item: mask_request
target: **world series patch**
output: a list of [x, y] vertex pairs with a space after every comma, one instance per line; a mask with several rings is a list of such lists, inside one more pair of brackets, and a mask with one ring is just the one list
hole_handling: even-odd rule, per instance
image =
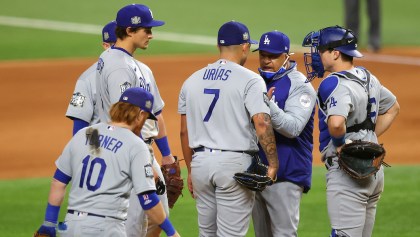
[[148, 164], [144, 166], [145, 174], [145, 176], [149, 178], [153, 178], [154, 177], [152, 165], [150, 164]]
[[77, 93], [74, 93], [71, 99], [70, 104], [76, 107], [83, 107], [85, 99], [86, 99], [86, 96], [85, 96], [79, 92], [75, 92]]
[[127, 82], [122, 83], [124, 84], [120, 84], [120, 90], [121, 94], [126, 90], [130, 88], [131, 88], [131, 83]]

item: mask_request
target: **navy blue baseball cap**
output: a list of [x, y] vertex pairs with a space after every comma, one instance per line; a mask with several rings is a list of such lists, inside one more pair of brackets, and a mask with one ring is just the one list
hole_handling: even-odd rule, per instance
[[259, 46], [257, 49], [252, 52], [254, 52], [259, 50], [261, 51], [265, 51], [274, 54], [289, 53], [290, 47], [290, 41], [288, 37], [288, 36], [281, 32], [277, 31], [272, 31], [263, 34], [260, 39]]
[[123, 27], [155, 27], [164, 25], [165, 23], [164, 21], [154, 20], [152, 12], [149, 7], [139, 4], [130, 4], [120, 9], [117, 14], [116, 21], [118, 26]]
[[243, 24], [239, 22], [233, 21], [231, 21], [226, 23], [221, 26], [218, 32], [218, 45], [223, 46], [235, 45], [239, 45], [245, 43], [258, 44], [258, 42], [253, 40], [251, 40], [249, 31], [247, 27]]
[[117, 26], [116, 21], [112, 21], [107, 24], [107, 26], [106, 24], [102, 30], [102, 38], [103, 42], [110, 43], [115, 43], [117, 39], [115, 32], [116, 26]]
[[119, 100], [121, 102], [125, 102], [133, 105], [138, 107], [142, 110], [150, 113], [149, 118], [149, 119], [156, 120], [157, 120], [152, 111], [154, 100], [154, 98], [152, 94], [144, 89], [139, 87], [132, 87], [134, 88], [129, 88], [124, 91]]

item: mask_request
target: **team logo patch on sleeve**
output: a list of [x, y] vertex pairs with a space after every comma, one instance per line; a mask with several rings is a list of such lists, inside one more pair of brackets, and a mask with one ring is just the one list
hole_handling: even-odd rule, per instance
[[154, 177], [152, 165], [150, 164], [148, 164], [144, 166], [145, 174], [145, 176], [149, 178], [153, 178]]
[[124, 82], [124, 83], [120, 85], [120, 88], [121, 94], [126, 90], [130, 88], [131, 88], [131, 84], [128, 82]]
[[85, 96], [79, 92], [75, 92], [77, 93], [74, 93], [71, 99], [70, 104], [76, 107], [83, 107], [84, 102], [86, 98], [86, 96]]
[[101, 74], [104, 67], [104, 62], [102, 58], [99, 58], [97, 65], [97, 72], [98, 70], [100, 75]]
[[300, 104], [304, 107], [307, 108], [309, 107], [311, 103], [311, 99], [309, 95], [310, 94], [302, 94], [299, 99]]

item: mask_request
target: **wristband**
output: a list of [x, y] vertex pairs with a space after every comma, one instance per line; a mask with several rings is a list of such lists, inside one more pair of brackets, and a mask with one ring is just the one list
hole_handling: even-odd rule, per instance
[[54, 206], [48, 203], [46, 210], [45, 217], [45, 221], [51, 222], [55, 224], [57, 224], [58, 217], [60, 208], [60, 206]]
[[166, 234], [167, 236], [171, 236], [175, 234], [176, 232], [173, 226], [167, 217], [166, 217], [164, 221], [159, 226]]
[[345, 142], [345, 137], [344, 135], [338, 138], [334, 137], [331, 137], [332, 142], [335, 147], [339, 147], [343, 145]]
[[164, 136], [164, 137], [157, 139], [155, 139], [156, 144], [158, 147], [162, 155], [163, 156], [167, 156], [171, 154], [171, 153], [168, 142], [167, 136]]

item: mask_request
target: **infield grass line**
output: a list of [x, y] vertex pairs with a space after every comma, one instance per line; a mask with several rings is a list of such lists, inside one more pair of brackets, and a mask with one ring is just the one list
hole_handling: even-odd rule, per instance
[[[0, 16], [0, 25], [36, 29], [70, 32], [96, 35], [101, 32], [103, 26], [99, 25], [68, 22], [39, 19], [5, 16]], [[155, 30], [154, 31], [155, 40], [183, 43], [187, 43], [211, 46], [216, 44], [214, 37], [199, 35], [175, 33], [171, 32], [163, 32]], [[365, 61], [387, 63], [392, 64], [420, 66], [420, 58], [416, 57], [389, 55], [378, 55], [365, 53], [365, 55], [361, 60]], [[291, 46], [292, 50], [300, 53], [308, 51], [308, 48], [304, 48], [299, 45], [293, 44]]]

